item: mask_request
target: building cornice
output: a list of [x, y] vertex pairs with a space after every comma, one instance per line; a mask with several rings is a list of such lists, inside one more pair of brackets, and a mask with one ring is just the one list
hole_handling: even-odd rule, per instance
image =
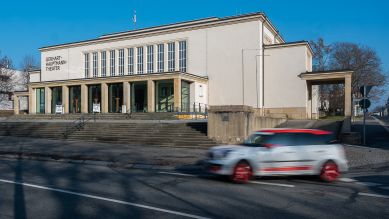
[[311, 53], [312, 55], [313, 53], [313, 51], [310, 45], [307, 41], [295, 41], [297, 42], [292, 42], [276, 44], [266, 45], [263, 47], [266, 49], [280, 48], [285, 47], [302, 46], [306, 46]]
[[221, 18], [210, 18], [192, 21], [178, 23], [136, 30], [124, 32], [115, 33], [101, 36], [100, 38], [75, 42], [43, 47], [39, 49], [41, 52], [53, 50], [69, 48], [73, 47], [91, 45], [101, 43], [112, 42], [130, 39], [134, 39], [157, 35], [179, 32], [190, 30], [202, 29], [207, 28], [246, 22], [250, 21], [259, 20], [264, 21], [270, 28], [279, 38], [283, 42], [284, 42], [283, 38], [279, 34], [277, 30], [274, 26], [269, 20], [264, 13], [260, 12], [237, 16]]
[[176, 72], [166, 72], [164, 73], [138, 74], [130, 75], [116, 76], [100, 77], [84, 78], [76, 79], [54, 80], [50, 81], [32, 82], [29, 84], [31, 87], [50, 86], [70, 85], [81, 84], [88, 84], [111, 83], [118, 83], [127, 81], [129, 82], [134, 81], [138, 81], [157, 80], [172, 79], [176, 77], [180, 77], [185, 80], [186, 79], [190, 79], [201, 82], [207, 82], [209, 77], [204, 76], [200, 76], [188, 73]]

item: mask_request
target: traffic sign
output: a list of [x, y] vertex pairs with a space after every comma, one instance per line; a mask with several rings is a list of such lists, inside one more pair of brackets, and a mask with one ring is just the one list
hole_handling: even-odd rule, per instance
[[[363, 85], [365, 86], [361, 86], [359, 90], [363, 97], [367, 97], [369, 93], [373, 86], [371, 85]], [[365, 93], [366, 90], [366, 95]]]
[[371, 103], [369, 99], [363, 99], [359, 101], [359, 105], [362, 109], [366, 109], [370, 107]]

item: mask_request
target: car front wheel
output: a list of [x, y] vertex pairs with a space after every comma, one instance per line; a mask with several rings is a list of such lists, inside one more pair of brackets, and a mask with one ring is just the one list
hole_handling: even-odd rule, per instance
[[235, 166], [234, 171], [231, 177], [232, 181], [236, 183], [246, 183], [249, 181], [252, 176], [252, 169], [250, 165], [245, 161], [241, 161]]
[[323, 165], [321, 170], [320, 177], [323, 181], [330, 182], [335, 181], [340, 175], [339, 169], [337, 165], [337, 164], [332, 161], [328, 161]]

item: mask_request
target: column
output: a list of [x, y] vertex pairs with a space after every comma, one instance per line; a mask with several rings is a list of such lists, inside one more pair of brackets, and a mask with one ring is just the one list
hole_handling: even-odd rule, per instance
[[13, 106], [14, 110], [14, 114], [17, 115], [19, 114], [19, 97], [17, 95], [13, 95], [13, 102], [14, 108]]
[[148, 112], [154, 112], [155, 110], [155, 84], [153, 80], [149, 79], [147, 82], [147, 104]]
[[179, 43], [177, 42], [175, 42], [175, 71], [179, 71]]
[[108, 113], [108, 101], [109, 103], [108, 96], [108, 87], [107, 83], [101, 83], [101, 113]]
[[64, 111], [63, 113], [68, 114], [69, 112], [69, 90], [68, 86], [64, 86], [66, 85], [62, 86], [62, 104]]
[[312, 119], [312, 86], [311, 82], [307, 81], [307, 117], [308, 119]]
[[[129, 82], [123, 82], [123, 105], [127, 106], [126, 107], [126, 111], [128, 112], [132, 111], [130, 110], [131, 108], [131, 86]], [[125, 113], [127, 112], [122, 112]]]
[[352, 100], [351, 95], [352, 90], [351, 86], [352, 80], [351, 75], [345, 77], [345, 87], [344, 85], [345, 93], [345, 102], [344, 106], [345, 106], [344, 112], [346, 117], [350, 117], [351, 115]]
[[50, 87], [45, 87], [45, 114], [49, 114], [53, 113], [51, 111], [51, 104], [52, 96], [52, 92]]
[[88, 86], [85, 84], [81, 84], [81, 113], [88, 113]]
[[163, 59], [164, 63], [164, 68], [163, 72], [167, 72], [169, 71], [168, 68], [168, 43], [164, 43], [164, 61]]
[[180, 111], [181, 107], [181, 78], [177, 77], [178, 78], [174, 78], [174, 110], [176, 111]]
[[29, 88], [29, 98], [28, 102], [29, 100], [28, 113], [31, 114], [36, 114], [36, 90], [30, 87]]

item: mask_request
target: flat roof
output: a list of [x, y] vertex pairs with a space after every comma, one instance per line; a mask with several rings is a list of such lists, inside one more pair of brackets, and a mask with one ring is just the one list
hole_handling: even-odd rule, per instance
[[299, 77], [303, 80], [309, 81], [314, 83], [318, 83], [322, 82], [331, 83], [344, 81], [347, 77], [352, 77], [352, 75], [353, 71], [351, 70], [345, 69], [347, 70], [336, 70], [318, 71], [308, 72], [304, 72], [297, 76]]
[[258, 18], [258, 19], [262, 18], [264, 21], [277, 36], [282, 42], [286, 42], [283, 38], [279, 33], [279, 32], [263, 12], [257, 12], [235, 16], [230, 16], [221, 18], [213, 17], [182, 22], [175, 23], [145, 28], [133, 30], [114, 33], [108, 34], [103, 35], [98, 38], [68, 43], [60, 44], [49, 46], [39, 48], [40, 51], [50, 50], [51, 49], [64, 48], [74, 46], [81, 46], [89, 43], [93, 43], [106, 42], [111, 40], [131, 37], [140, 36], [153, 33], [157, 33], [165, 31], [178, 30], [184, 30], [188, 28], [195, 27], [205, 28], [211, 25], [215, 25], [222, 24], [234, 21], [244, 20], [249, 19]]
[[301, 41], [297, 41], [284, 43], [272, 44], [268, 45], [264, 45], [264, 48], [267, 49], [275, 48], [286, 47], [296, 46], [300, 46], [302, 45], [307, 46], [311, 53], [312, 55], [313, 53], [313, 51], [308, 41], [303, 40]]

